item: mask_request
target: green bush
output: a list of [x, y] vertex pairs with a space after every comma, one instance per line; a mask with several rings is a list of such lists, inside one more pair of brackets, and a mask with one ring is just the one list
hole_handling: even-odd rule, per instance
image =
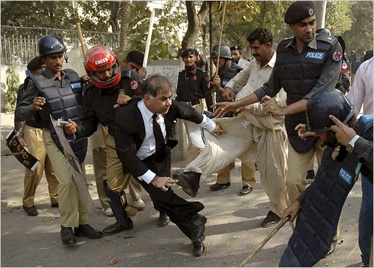
[[17, 94], [20, 83], [20, 80], [18, 75], [16, 74], [14, 66], [10, 66], [6, 71], [6, 76], [7, 76], [6, 80], [7, 88], [6, 96], [7, 100], [7, 104], [6, 105], [8, 110], [14, 110], [16, 105], [17, 99]]

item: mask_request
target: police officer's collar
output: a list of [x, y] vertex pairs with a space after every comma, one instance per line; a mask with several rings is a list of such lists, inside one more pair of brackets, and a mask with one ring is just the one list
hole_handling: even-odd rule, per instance
[[[317, 49], [317, 42], [316, 35], [314, 35], [314, 37], [312, 41], [307, 44], [308, 47], [313, 49]], [[296, 38], [294, 38], [296, 37], [292, 38], [290, 42], [286, 45], [286, 49], [288, 47], [293, 47], [291, 48], [297, 49], [296, 42]]]
[[[47, 78], [51, 80], [55, 80], [55, 78], [57, 78], [54, 73], [50, 71], [50, 70], [46, 68], [42, 73], [44, 77], [45, 76]], [[67, 77], [67, 75], [62, 69], [61, 71], [61, 77], [63, 78]]]
[[195, 67], [191, 70], [189, 70], [185, 68], [185, 72], [187, 76], [188, 75], [192, 73], [192, 74], [196, 75], [197, 70], [197, 66], [195, 64]]

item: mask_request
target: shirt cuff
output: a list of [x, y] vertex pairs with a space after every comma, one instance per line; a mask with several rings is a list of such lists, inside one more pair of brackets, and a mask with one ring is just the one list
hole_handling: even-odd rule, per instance
[[207, 130], [208, 132], [212, 132], [215, 128], [216, 127], [216, 123], [212, 120], [208, 118], [204, 113], [203, 115], [203, 119], [201, 123], [199, 125], [203, 128]]
[[150, 183], [154, 178], [156, 175], [155, 173], [150, 170], [147, 171], [147, 172], [142, 175], [138, 177], [138, 179], [143, 181], [147, 183], [147, 184], [151, 184]]

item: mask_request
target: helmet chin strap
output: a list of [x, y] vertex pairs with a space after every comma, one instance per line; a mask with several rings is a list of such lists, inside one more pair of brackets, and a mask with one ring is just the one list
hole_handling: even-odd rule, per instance
[[66, 52], [64, 52], [64, 58], [66, 63], [68, 63], [68, 57]]

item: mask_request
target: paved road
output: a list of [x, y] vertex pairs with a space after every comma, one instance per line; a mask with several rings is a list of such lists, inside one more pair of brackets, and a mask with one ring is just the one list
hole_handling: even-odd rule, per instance
[[[196, 267], [200, 266], [223, 267], [238, 266], [248, 255], [252, 253], [273, 228], [262, 229], [259, 225], [268, 212], [268, 201], [259, 181], [251, 194], [246, 196], [237, 196], [241, 186], [239, 161], [232, 173], [232, 185], [227, 189], [217, 192], [210, 191], [208, 186], [214, 183], [215, 176], [210, 177], [201, 183], [200, 191], [195, 199], [204, 203], [205, 207], [203, 213], [208, 219], [206, 227], [206, 253], [198, 259], [191, 256], [192, 247], [189, 241], [173, 223], [163, 228], [156, 227], [157, 215], [147, 194], [142, 192], [147, 207], [133, 218], [135, 226], [133, 230], [95, 240], [78, 238], [79, 244], [73, 247], [63, 247], [60, 238], [60, 225], [58, 209], [50, 207], [46, 181], [44, 177], [36, 193], [35, 203], [39, 211], [38, 217], [28, 217], [22, 209], [23, 179], [24, 168], [13, 156], [1, 157], [1, 265], [7, 267], [31, 266], [74, 267], [80, 266], [97, 267], [107, 266], [166, 267]], [[347, 267], [361, 266], [361, 259], [357, 239], [357, 222], [361, 198], [360, 181], [357, 182], [347, 200], [342, 214], [341, 233], [338, 246], [334, 254], [320, 261], [316, 266]], [[276, 267], [291, 234], [291, 228], [287, 223], [246, 266], [257, 267]], [[93, 175], [90, 152], [87, 157], [87, 167], [88, 179], [91, 183], [90, 190], [97, 210], [91, 216], [91, 226], [101, 229], [114, 222], [113, 218], [106, 217], [100, 212]], [[13, 114], [1, 114], [1, 131], [4, 138], [13, 125]], [[179, 171], [185, 165], [182, 161], [173, 164], [173, 171]], [[189, 198], [181, 189], [175, 189], [182, 197]], [[2, 141], [2, 153], [6, 149]]]

